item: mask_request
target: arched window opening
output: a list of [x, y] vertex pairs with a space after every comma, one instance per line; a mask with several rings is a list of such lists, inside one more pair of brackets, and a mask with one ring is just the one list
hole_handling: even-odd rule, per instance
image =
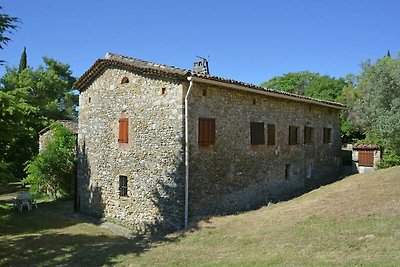
[[126, 77], [125, 77], [121, 80], [121, 84], [125, 84], [129, 83], [129, 79]]

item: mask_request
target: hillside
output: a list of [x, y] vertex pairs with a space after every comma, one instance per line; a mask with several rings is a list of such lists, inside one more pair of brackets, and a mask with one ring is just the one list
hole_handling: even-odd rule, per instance
[[387, 265], [400, 265], [400, 166], [368, 174], [354, 175], [336, 183], [320, 188], [293, 200], [272, 205], [257, 210], [226, 217], [212, 218], [199, 224], [199, 230], [186, 234], [178, 242], [155, 247], [139, 258], [147, 264], [207, 264], [268, 265], [298, 266], [303, 265], [314, 266], [343, 264], [348, 265], [364, 264], [380, 266]]
[[147, 266], [160, 265], [168, 266], [175, 265], [190, 266], [194, 265], [287, 266], [333, 266], [337, 265], [400, 266], [400, 166], [372, 173], [351, 176], [333, 184], [318, 189], [292, 200], [271, 205], [257, 210], [224, 217], [214, 217], [200, 221], [190, 230], [172, 234], [160, 240], [137, 239], [129, 240], [115, 235], [108, 230], [59, 211], [66, 207], [66, 202], [45, 203], [29, 214], [9, 211], [5, 204], [0, 205], [0, 264], [15, 266], [40, 263], [44, 265], [85, 265], [89, 266], [112, 265], [143, 265]]

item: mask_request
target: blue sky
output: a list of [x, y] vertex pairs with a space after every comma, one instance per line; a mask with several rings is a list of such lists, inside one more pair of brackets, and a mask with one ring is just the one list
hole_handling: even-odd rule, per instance
[[[11, 36], [12, 40], [4, 50], [0, 50], [0, 59], [4, 59], [11, 65], [17, 66], [23, 47], [27, 47], [29, 65], [36, 67], [41, 64], [43, 55], [49, 56], [70, 65], [75, 76], [79, 76], [93, 64], [96, 59], [101, 58], [108, 52], [112, 52], [169, 65], [190, 69], [197, 55], [208, 56], [211, 74], [257, 84], [283, 73], [307, 70], [337, 77], [360, 72], [359, 64], [369, 58], [373, 60], [386, 54], [389, 49], [394, 56], [400, 49], [400, 0], [355, 1], [348, 0], [326, 1], [311, 0], [219, 1], [215, 0], [183, 1], [174, 0], [168, 1], [147, 0], [143, 1], [46, 0], [36, 1], [9, 0], [2, 3], [5, 13], [21, 18], [20, 29]], [[0, 74], [4, 74], [4, 67], [0, 67]]]

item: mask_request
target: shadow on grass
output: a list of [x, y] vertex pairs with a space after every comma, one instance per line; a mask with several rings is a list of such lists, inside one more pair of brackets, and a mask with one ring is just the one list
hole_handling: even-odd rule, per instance
[[138, 235], [132, 239], [128, 239], [110, 234], [105, 230], [94, 225], [80, 216], [74, 216], [71, 201], [60, 201], [40, 203], [38, 208], [31, 211], [18, 212], [12, 210], [12, 205], [3, 201], [0, 204], [0, 266], [30, 266], [41, 265], [46, 266], [65, 265], [80, 266], [84, 265], [93, 266], [111, 265], [117, 262], [116, 256], [130, 254], [139, 255], [158, 243], [163, 242], [175, 242], [180, 236], [166, 238], [164, 235], [151, 236]]
[[114, 258], [120, 255], [133, 254], [138, 255], [149, 249], [152, 241], [143, 239], [140, 235], [134, 239], [127, 239], [120, 237], [100, 235], [98, 236], [92, 236], [84, 234], [71, 234], [45, 233], [43, 234], [32, 234], [14, 238], [10, 240], [0, 240], [0, 246], [2, 249], [0, 252], [0, 264], [7, 266], [33, 266], [39, 264], [45, 266], [55, 266], [59, 265], [76, 266], [96, 266], [111, 265], [118, 261]]
[[5, 184], [1, 184], [0, 182], [0, 195], [14, 193], [22, 189], [21, 184], [20, 182], [12, 182], [14, 183]]

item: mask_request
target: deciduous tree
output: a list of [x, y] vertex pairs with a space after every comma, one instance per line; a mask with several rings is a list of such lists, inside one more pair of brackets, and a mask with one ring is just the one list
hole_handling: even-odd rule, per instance
[[76, 158], [75, 150], [76, 142], [76, 136], [73, 134], [66, 128], [59, 124], [56, 123], [51, 125], [52, 139], [48, 142], [44, 151], [33, 159], [26, 167], [27, 176], [23, 181], [23, 183], [27, 183], [32, 185], [32, 190], [42, 193], [51, 195], [56, 198], [70, 193], [70, 188], [72, 180], [73, 174], [72, 172]]
[[25, 162], [31, 159], [38, 151], [38, 132], [52, 122], [58, 119], [69, 119], [76, 120], [77, 116], [77, 112], [78, 96], [70, 90], [75, 79], [69, 69], [69, 65], [61, 63], [53, 59], [44, 57], [44, 61], [45, 65], [39, 67], [35, 70], [28, 67], [19, 72], [16, 68], [6, 68], [6, 72], [0, 80], [0, 109], [1, 119], [0, 128], [1, 132], [0, 139], [0, 162], [5, 162], [9, 172], [19, 179], [23, 178], [25, 174], [23, 170]]
[[[6, 44], [11, 40], [8, 36], [15, 30], [17, 29], [17, 24], [19, 21], [19, 19], [15, 17], [12, 17], [4, 13], [1, 13], [0, 14], [0, 49], [3, 49]], [[4, 60], [0, 60], [0, 64], [4, 64]], [[0, 12], [2, 12], [3, 9], [0, 5]]]
[[[369, 60], [362, 65], [362, 80], [363, 86], [359, 89], [360, 93], [359, 97], [355, 102], [353, 111], [354, 113], [353, 123], [365, 130], [368, 139], [374, 140], [379, 143], [385, 148], [387, 155], [391, 155], [395, 158], [400, 156], [400, 63], [400, 58], [386, 57], [377, 60], [373, 65]], [[400, 164], [400, 161], [396, 163]]]

